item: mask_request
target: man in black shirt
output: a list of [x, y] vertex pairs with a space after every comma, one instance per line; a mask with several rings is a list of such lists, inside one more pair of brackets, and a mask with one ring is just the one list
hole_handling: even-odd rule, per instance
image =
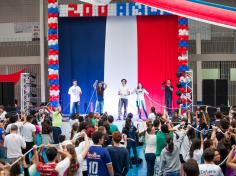
[[112, 140], [113, 144], [112, 146], [108, 146], [107, 148], [109, 152], [112, 162], [114, 170], [114, 176], [124, 176], [128, 173], [129, 165], [129, 155], [128, 151], [125, 147], [120, 146], [120, 142], [122, 138], [122, 136], [120, 132], [113, 132], [112, 136]]
[[169, 116], [172, 116], [172, 108], [171, 110], [172, 106], [172, 98], [173, 86], [171, 86], [171, 82], [172, 81], [168, 80], [167, 81], [162, 83], [162, 89], [166, 90], [165, 91], [165, 100], [167, 111]]

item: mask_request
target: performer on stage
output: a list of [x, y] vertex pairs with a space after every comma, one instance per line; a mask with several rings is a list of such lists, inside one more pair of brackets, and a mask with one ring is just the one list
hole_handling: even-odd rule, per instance
[[127, 115], [128, 99], [129, 94], [130, 96], [130, 91], [126, 85], [127, 84], [127, 80], [126, 79], [122, 79], [121, 81], [122, 85], [119, 89], [118, 91], [118, 95], [120, 96], [118, 107], [118, 120], [121, 120], [122, 110], [123, 105], [124, 107], [124, 112], [123, 117], [125, 121]]
[[139, 82], [137, 88], [131, 93], [136, 93], [137, 96], [136, 103], [138, 110], [139, 115], [139, 119], [143, 119], [141, 117], [141, 109], [142, 107], [145, 114], [147, 120], [148, 117], [148, 114], [146, 108], [145, 100], [144, 98], [144, 94], [149, 95], [149, 93], [144, 89], [142, 84], [140, 83]]
[[171, 80], [167, 80], [167, 81], [162, 83], [162, 89], [165, 90], [165, 100], [167, 111], [169, 116], [172, 116], [172, 108], [171, 110], [172, 106], [172, 98], [173, 86], [171, 84]]
[[81, 97], [82, 92], [81, 88], [77, 85], [77, 81], [75, 80], [74, 79], [73, 84], [69, 89], [68, 93], [70, 96], [70, 111], [71, 115], [73, 113], [79, 113], [80, 95]]
[[93, 86], [96, 91], [97, 98], [95, 108], [95, 112], [99, 113], [100, 115], [103, 114], [104, 98], [104, 92], [107, 87], [107, 83], [106, 85], [104, 82], [96, 80]]

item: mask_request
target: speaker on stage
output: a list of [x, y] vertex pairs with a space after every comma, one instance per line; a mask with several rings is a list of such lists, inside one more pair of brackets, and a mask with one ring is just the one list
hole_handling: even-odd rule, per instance
[[211, 79], [207, 80], [203, 80], [202, 89], [202, 95], [204, 104], [212, 106], [220, 106], [222, 105], [227, 106], [228, 104], [228, 80], [218, 79]]
[[224, 106], [228, 105], [228, 80], [223, 80], [217, 79], [219, 80], [216, 80], [216, 106], [217, 106], [226, 105]]
[[1, 83], [0, 84], [0, 93], [1, 91], [0, 96], [1, 94], [0, 98], [1, 100], [0, 99], [1, 104], [3, 104], [5, 106], [14, 106], [15, 93], [14, 88], [14, 83], [12, 82], [3, 82]]
[[3, 105], [3, 98], [2, 85], [4, 83], [0, 82], [0, 105]]
[[203, 103], [207, 105], [214, 106], [215, 106], [215, 81], [213, 80], [203, 80], [202, 89], [202, 93]]

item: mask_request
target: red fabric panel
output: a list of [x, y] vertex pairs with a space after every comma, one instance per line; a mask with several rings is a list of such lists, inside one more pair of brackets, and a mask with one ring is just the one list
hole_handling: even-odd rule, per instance
[[25, 72], [26, 68], [23, 69], [18, 72], [12, 74], [4, 75], [0, 75], [0, 82], [14, 82], [15, 84], [19, 81], [21, 73]]
[[168, 12], [176, 13], [183, 16], [191, 18], [196, 18], [209, 21], [215, 23], [227, 25], [231, 26], [236, 29], [236, 12], [231, 11], [218, 8], [192, 2], [184, 0], [133, 0], [136, 2], [140, 3], [165, 10], [170, 11]]
[[[173, 15], [169, 16], [138, 16], [137, 21], [138, 49], [138, 78], [139, 82], [143, 83], [144, 88], [149, 92], [151, 97], [156, 101], [165, 107], [165, 93], [162, 89], [162, 82], [168, 79], [172, 80], [172, 84], [176, 87], [176, 84], [178, 80], [176, 74], [178, 67], [177, 53], [178, 47], [178, 17]], [[175, 94], [176, 88], [175, 88], [173, 92], [173, 106], [171, 107], [176, 107], [176, 96]], [[150, 104], [148, 99], [146, 97], [146, 104], [149, 112], [150, 108]], [[157, 110], [163, 112], [164, 108], [161, 108], [154, 104]]]

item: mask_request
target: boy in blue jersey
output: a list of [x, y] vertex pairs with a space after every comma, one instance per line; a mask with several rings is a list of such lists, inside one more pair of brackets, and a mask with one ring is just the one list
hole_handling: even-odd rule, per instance
[[93, 133], [92, 138], [94, 145], [91, 146], [88, 152], [87, 157], [88, 175], [89, 176], [114, 176], [114, 173], [112, 164], [111, 159], [109, 153], [107, 149], [102, 147], [104, 140], [104, 134], [98, 131]]

